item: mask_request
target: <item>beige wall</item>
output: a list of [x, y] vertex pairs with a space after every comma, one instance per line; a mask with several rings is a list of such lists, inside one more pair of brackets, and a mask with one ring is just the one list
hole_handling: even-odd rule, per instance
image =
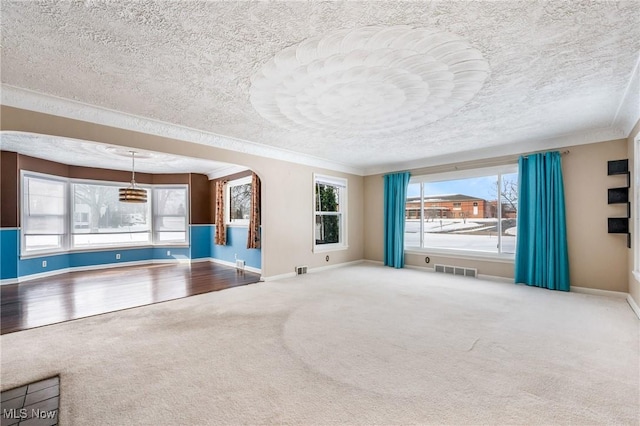
[[[636, 265], [634, 259], [640, 247], [638, 245], [640, 238], [632, 240], [632, 249], [628, 251], [628, 292], [634, 300], [636, 304], [640, 306], [640, 283], [634, 276], [632, 272]], [[640, 135], [640, 120], [638, 120], [627, 141], [628, 143], [628, 154], [630, 169], [632, 172], [632, 177], [631, 181], [632, 187], [630, 190], [630, 195], [635, 193], [635, 186], [634, 182], [639, 178], [635, 174], [634, 162], [635, 156], [635, 145], [634, 141], [637, 136]], [[640, 212], [638, 211], [638, 207], [633, 208], [634, 204], [632, 204], [630, 230], [633, 235], [637, 235], [637, 230], [635, 230], [635, 219]]]
[[[627, 292], [628, 257], [625, 236], [607, 234], [607, 216], [623, 216], [620, 206], [607, 205], [607, 188], [624, 185], [615, 178], [607, 176], [607, 161], [627, 158], [627, 140], [622, 140], [568, 147], [569, 153], [563, 157], [563, 170], [565, 189], [571, 281], [572, 286]], [[381, 262], [383, 255], [382, 245], [383, 237], [383, 180], [381, 175], [365, 176], [365, 230], [365, 258]], [[462, 259], [424, 253], [420, 254], [406, 254], [406, 264], [414, 266], [428, 266], [424, 258], [428, 255], [432, 264], [437, 263], [477, 268], [479, 274], [514, 278], [514, 264], [481, 260]], [[488, 161], [455, 165], [459, 169], [517, 162], [516, 157], [501, 157], [494, 160], [491, 165]], [[413, 175], [419, 175], [453, 170], [453, 165], [428, 169], [411, 170]]]
[[[363, 177], [321, 169], [172, 139], [74, 120], [10, 107], [2, 106], [0, 128], [4, 131], [20, 131], [68, 137], [192, 157], [243, 165], [255, 171], [261, 177], [263, 194], [262, 201], [263, 214], [262, 219], [262, 276], [269, 277], [293, 272], [295, 266], [306, 265], [312, 268], [363, 259]], [[316, 254], [312, 253], [314, 216], [312, 192], [314, 172], [348, 179], [348, 250]], [[325, 261], [326, 254], [330, 256], [329, 262]]]
[[627, 158], [627, 143], [626, 138], [614, 141], [570, 147], [570, 153], [563, 158], [563, 172], [565, 187], [565, 197], [571, 281], [571, 285], [596, 289], [627, 292], [628, 284], [628, 258], [626, 240], [626, 235], [607, 233], [607, 217], [626, 216], [626, 208], [622, 205], [607, 205], [607, 188], [626, 186], [626, 176], [607, 176], [607, 161]]

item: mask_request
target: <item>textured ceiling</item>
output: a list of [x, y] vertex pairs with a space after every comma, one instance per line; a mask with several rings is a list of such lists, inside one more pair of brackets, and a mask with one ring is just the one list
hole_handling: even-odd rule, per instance
[[[518, 145], [523, 152], [529, 142], [614, 127], [640, 50], [640, 9], [637, 1], [617, 2], [561, 1], [541, 2], [441, 2], [177, 2], [169, 1], [101, 2], [2, 1], [2, 83], [109, 109], [330, 160], [364, 169], [465, 151]], [[359, 135], [280, 128], [261, 116], [250, 102], [251, 77], [279, 52], [302, 41], [334, 31], [369, 26], [405, 25], [450, 32], [468, 41], [488, 62], [492, 73], [472, 100], [461, 108], [435, 122], [412, 129], [383, 134]]]
[[[90, 166], [107, 169], [130, 171], [132, 166], [131, 151], [124, 147], [107, 145], [91, 142], [65, 138], [15, 132], [3, 132], [0, 142], [0, 148], [5, 151], [18, 152], [22, 154], [38, 158], [43, 158], [65, 164], [77, 166]], [[229, 174], [246, 169], [226, 163], [154, 152], [142, 151], [138, 149], [131, 149], [136, 153], [135, 164], [135, 171], [139, 172], [163, 174], [174, 173], [195, 173], [206, 174], [212, 177]]]

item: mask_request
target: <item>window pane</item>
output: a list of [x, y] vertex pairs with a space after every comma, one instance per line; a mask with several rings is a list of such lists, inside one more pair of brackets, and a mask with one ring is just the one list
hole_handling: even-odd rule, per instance
[[65, 212], [65, 183], [54, 181], [35, 178], [26, 178], [27, 182], [28, 206], [28, 215], [63, 215]]
[[329, 212], [339, 212], [339, 187], [327, 184], [321, 183], [316, 183], [316, 211]]
[[516, 173], [502, 175], [501, 195], [502, 209], [502, 239], [501, 252], [506, 253], [515, 253], [516, 245], [516, 229], [518, 198], [518, 174]]
[[483, 177], [436, 182], [429, 182], [424, 184], [424, 247], [494, 252], [498, 252], [498, 224], [497, 197], [498, 191], [497, 176], [487, 176]]
[[155, 214], [155, 231], [185, 231], [187, 224], [187, 213], [186, 209], [187, 201], [187, 187], [181, 187], [179, 188], [159, 188], [154, 190]]
[[186, 232], [160, 232], [156, 234], [156, 242], [186, 242]]
[[24, 186], [24, 199], [25, 197], [22, 226], [25, 235], [32, 234], [59, 235], [64, 234], [66, 229], [65, 222], [66, 201], [65, 182], [55, 181], [41, 178], [31, 177], [25, 177], [23, 182]]
[[412, 183], [408, 185], [406, 205], [405, 226], [405, 247], [420, 247], [420, 210], [421, 206], [420, 191], [421, 183]]
[[251, 190], [251, 183], [247, 184], [237, 185], [230, 187], [230, 204], [229, 217], [231, 222], [242, 220], [249, 220], [250, 216]]
[[317, 245], [324, 244], [332, 244], [340, 242], [340, 222], [341, 218], [339, 214], [337, 215], [316, 215], [315, 226], [315, 240]]
[[62, 246], [62, 235], [25, 235], [25, 248], [26, 252], [40, 250], [53, 249], [58, 248]]
[[118, 186], [87, 184], [72, 184], [73, 204], [73, 234], [125, 233], [151, 231], [150, 209], [150, 203], [123, 203], [118, 200]]
[[180, 188], [158, 188], [154, 190], [155, 208], [156, 206], [155, 214], [158, 216], [186, 216], [186, 207], [187, 189], [182, 187]]
[[77, 234], [73, 235], [73, 244], [77, 247], [82, 247], [100, 245], [114, 245], [145, 244], [150, 243], [150, 232], [142, 232], [140, 233], [107, 233], [99, 234], [95, 233], [91, 234]]

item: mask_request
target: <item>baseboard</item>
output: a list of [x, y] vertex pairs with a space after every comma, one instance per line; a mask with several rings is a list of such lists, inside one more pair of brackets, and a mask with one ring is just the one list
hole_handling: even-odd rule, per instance
[[291, 278], [296, 276], [296, 272], [290, 272], [292, 273], [288, 273], [277, 275], [266, 277], [262, 277], [262, 280], [266, 282], [278, 280], [282, 279]]
[[404, 267], [406, 269], [410, 269], [419, 270], [427, 272], [435, 272], [435, 268], [434, 267], [422, 266], [411, 265], [405, 264]]
[[640, 308], [633, 298], [630, 294], [627, 294], [627, 295], [626, 299], [629, 304], [631, 308], [639, 319], [640, 319]]
[[315, 273], [324, 271], [332, 269], [339, 268], [352, 265], [359, 264], [363, 263], [363, 260], [355, 260], [357, 261], [353, 261], [335, 264], [317, 267], [311, 268], [309, 268], [307, 272], [310, 273]]
[[[77, 272], [108, 269], [131, 266], [140, 266], [154, 264], [161, 264], [174, 263], [187, 264], [196, 261], [203, 261], [199, 259], [192, 261], [189, 259], [148, 259], [150, 260], [145, 260], [104, 264], [72, 267], [64, 268], [45, 272], [26, 275], [15, 278], [0, 280], [0, 285], [7, 285], [31, 281], [37, 279], [49, 277], [71, 272]], [[207, 257], [204, 261], [210, 261]]]
[[[224, 266], [228, 266], [233, 268], [237, 268], [236, 267], [235, 263], [218, 259], [216, 258], [208, 258], [209, 261], [213, 263], [219, 264]], [[246, 264], [244, 269], [250, 272], [261, 274], [261, 269], [259, 269], [254, 267], [246, 266]]]
[[602, 296], [618, 298], [622, 298], [623, 299], [627, 297], [628, 293], [624, 292], [595, 289], [582, 287], [570, 286], [570, 292], [580, 293], [587, 294]]
[[383, 262], [381, 261], [366, 259], [362, 259], [362, 262], [367, 263], [369, 263], [379, 265], [383, 265]]
[[514, 278], [510, 277], [505, 277], [492, 275], [482, 274], [478, 274], [478, 279], [483, 279], [498, 282], [510, 284], [515, 284], [515, 282]]

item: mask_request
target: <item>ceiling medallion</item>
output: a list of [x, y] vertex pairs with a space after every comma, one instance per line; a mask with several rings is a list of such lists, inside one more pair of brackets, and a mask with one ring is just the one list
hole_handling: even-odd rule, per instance
[[472, 99], [482, 87], [491, 70], [480, 52], [462, 38], [454, 34], [437, 30], [404, 26], [369, 26], [362, 28], [336, 31], [320, 37], [311, 38], [285, 49], [277, 54], [251, 77], [250, 101], [260, 115], [274, 124], [287, 129], [349, 135], [371, 135], [409, 130], [435, 121], [456, 111]]

